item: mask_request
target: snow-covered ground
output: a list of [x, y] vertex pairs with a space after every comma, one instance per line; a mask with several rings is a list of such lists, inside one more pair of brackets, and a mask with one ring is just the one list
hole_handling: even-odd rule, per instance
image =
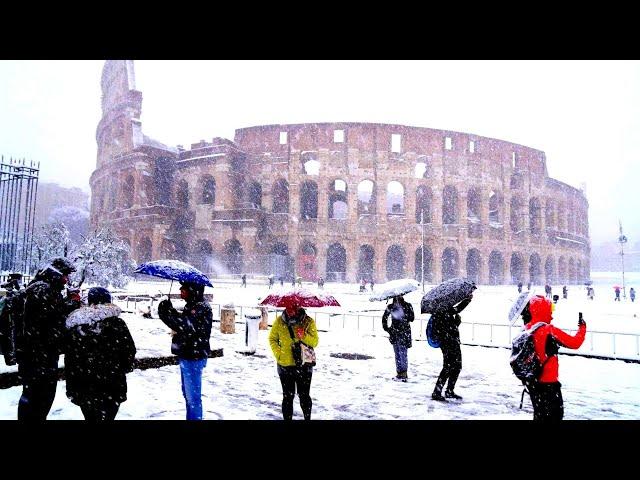
[[[431, 401], [430, 395], [442, 364], [441, 350], [432, 348], [419, 339], [409, 351], [409, 382], [401, 383], [390, 380], [395, 374], [393, 351], [385, 333], [379, 328], [358, 330], [334, 327], [329, 331], [320, 331], [317, 366], [314, 370], [311, 392], [314, 419], [531, 419], [531, 405], [526, 395], [523, 410], [518, 409], [522, 389], [509, 366], [507, 349], [462, 345], [463, 368], [455, 390], [465, 399], [446, 403]], [[206, 419], [280, 419], [281, 388], [267, 339], [268, 330], [260, 331], [257, 353], [251, 357], [239, 353], [244, 347], [244, 325], [237, 317], [236, 334], [221, 334], [215, 322], [211, 342], [213, 348], [224, 348], [224, 357], [210, 359], [203, 378], [203, 402]], [[640, 364], [561, 355], [560, 360], [560, 380], [563, 385], [566, 419], [640, 419]], [[184, 419], [185, 411], [177, 365], [138, 371], [128, 374], [129, 399], [120, 408], [117, 419]], [[575, 327], [578, 311], [583, 311], [589, 329], [604, 329], [640, 333], [639, 305], [629, 302], [613, 302], [612, 288], [606, 279], [599, 285], [597, 275], [592, 274], [597, 289], [594, 302], [587, 300], [584, 287], [570, 286], [568, 301], [559, 301], [553, 322], [562, 328]], [[122, 314], [130, 328], [138, 349], [138, 358], [169, 355], [170, 341], [168, 328], [158, 319], [145, 319], [135, 312]], [[474, 300], [462, 314], [463, 320], [484, 321], [491, 319], [495, 324], [505, 324], [509, 305], [517, 293], [514, 287], [481, 287], [476, 292]], [[385, 302], [368, 302], [369, 294], [358, 294], [358, 285], [326, 284], [325, 291], [334, 295], [344, 307], [335, 311], [363, 312], [380, 317]], [[233, 302], [237, 305], [253, 305], [268, 292], [267, 286], [249, 284], [248, 288], [214, 282], [213, 303]], [[59, 382], [56, 398], [49, 419], [83, 419], [80, 410], [65, 397], [65, 382]], [[0, 419], [15, 419], [21, 386], [0, 390]], [[127, 288], [132, 292], [142, 293], [167, 292], [170, 284], [138, 282]], [[349, 360], [331, 356], [342, 353], [357, 353], [374, 357], [368, 360]], [[420, 290], [406, 296], [417, 309], [422, 294]], [[294, 418], [302, 418], [296, 398]], [[427, 316], [417, 313], [415, 325]], [[414, 327], [414, 338], [420, 338], [419, 329]], [[16, 370], [2, 365], [0, 371]], [[553, 293], [562, 293], [556, 285]]]

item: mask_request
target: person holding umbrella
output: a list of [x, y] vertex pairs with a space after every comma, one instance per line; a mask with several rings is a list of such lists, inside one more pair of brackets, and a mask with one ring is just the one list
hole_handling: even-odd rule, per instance
[[186, 420], [203, 420], [203, 412], [201, 396], [202, 378], [202, 372], [207, 363], [207, 359], [211, 351], [209, 340], [211, 335], [212, 321], [212, 313], [210, 305], [204, 299], [204, 285], [197, 283], [185, 281], [181, 281], [180, 293], [182, 298], [187, 302], [181, 314], [176, 310], [169, 299], [162, 300], [158, 306], [158, 314], [161, 320], [174, 332], [171, 347], [171, 352], [178, 356], [181, 374], [182, 390], [186, 403]]
[[[414, 319], [414, 313], [412, 305], [405, 301], [402, 295], [393, 296], [393, 301], [386, 308], [382, 318], [382, 325], [384, 330], [389, 333], [389, 341], [393, 346], [395, 357], [396, 370], [397, 374], [394, 380], [405, 382], [407, 381], [408, 361], [408, 348], [411, 348], [412, 344], [411, 328], [410, 324]], [[391, 327], [388, 326], [388, 317], [391, 316]]]
[[280, 305], [285, 307], [283, 313], [277, 317], [272, 326], [269, 336], [269, 341], [272, 351], [277, 363], [277, 370], [283, 390], [282, 413], [284, 420], [292, 420], [293, 414], [293, 401], [297, 389], [300, 404], [305, 420], [311, 420], [312, 402], [310, 395], [310, 387], [312, 378], [313, 366], [307, 365], [297, 366], [294, 360], [292, 348], [295, 342], [300, 342], [313, 348], [317, 347], [319, 339], [315, 322], [300, 305], [300, 301], [294, 295], [284, 298]]

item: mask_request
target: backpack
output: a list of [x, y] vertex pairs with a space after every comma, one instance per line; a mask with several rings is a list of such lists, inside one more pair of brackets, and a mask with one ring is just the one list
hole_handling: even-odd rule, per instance
[[436, 337], [433, 326], [433, 315], [431, 315], [428, 322], [426, 329], [426, 335], [428, 343], [431, 347], [435, 348], [439, 348], [440, 346], [440, 340]]
[[513, 371], [517, 378], [526, 386], [531, 383], [537, 381], [544, 365], [550, 357], [548, 356], [545, 362], [541, 362], [535, 351], [533, 335], [535, 331], [548, 324], [544, 322], [538, 322], [531, 328], [523, 332], [513, 339], [512, 344], [512, 350], [510, 358], [510, 364]]
[[4, 356], [6, 366], [17, 365], [17, 355], [22, 343], [24, 330], [24, 309], [27, 290], [23, 289], [18, 292], [10, 296], [3, 297], [0, 301], [0, 351]]

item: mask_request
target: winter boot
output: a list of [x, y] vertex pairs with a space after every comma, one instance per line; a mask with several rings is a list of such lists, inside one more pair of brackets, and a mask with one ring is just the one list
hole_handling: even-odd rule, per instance
[[397, 372], [397, 376], [393, 378], [393, 380], [398, 381], [405, 382], [406, 384], [407, 380], [407, 372], [405, 371], [401, 372]]
[[437, 384], [432, 394], [431, 398], [434, 400], [446, 402], [447, 400], [442, 395], [442, 386]]
[[458, 395], [451, 390], [446, 390], [445, 392], [445, 396], [446, 398], [450, 398], [460, 400], [462, 399], [462, 396]]

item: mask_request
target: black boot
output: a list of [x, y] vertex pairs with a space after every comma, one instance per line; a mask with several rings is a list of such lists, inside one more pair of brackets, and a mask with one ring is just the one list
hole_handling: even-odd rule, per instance
[[460, 400], [463, 398], [459, 395], [458, 395], [452, 391], [447, 390], [446, 392], [445, 390], [445, 397], [455, 399]]

